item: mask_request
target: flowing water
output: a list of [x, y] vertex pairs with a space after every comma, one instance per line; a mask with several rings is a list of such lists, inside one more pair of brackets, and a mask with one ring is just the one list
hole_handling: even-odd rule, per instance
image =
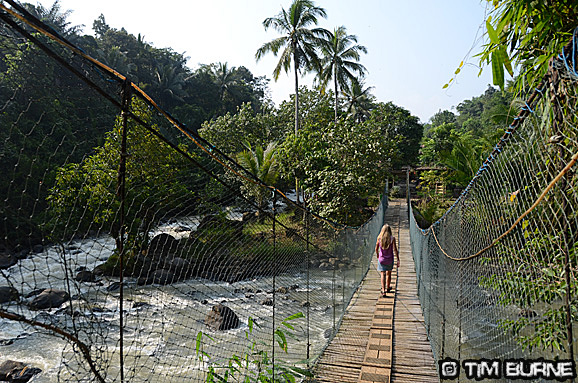
[[[357, 285], [361, 272], [360, 267], [343, 271], [324, 271], [317, 269], [311, 271], [308, 286], [305, 271], [275, 277], [275, 287], [287, 287], [287, 292], [275, 294], [275, 307], [263, 303], [273, 297], [273, 277], [265, 277], [232, 283], [193, 279], [165, 286], [137, 286], [135, 279], [126, 279], [123, 304], [124, 320], [123, 352], [125, 380], [132, 382], [182, 382], [200, 380], [209, 365], [199, 359], [196, 352], [197, 334], [201, 331], [213, 339], [203, 338], [203, 350], [210, 356], [209, 363], [219, 363], [235, 354], [240, 356], [251, 342], [247, 340], [249, 317], [254, 318], [257, 325], [249, 337], [272, 357], [273, 312], [275, 311], [275, 327], [279, 327], [281, 320], [300, 311], [310, 316], [295, 321], [295, 339], [289, 339], [289, 352], [285, 353], [277, 347], [275, 354], [278, 361], [297, 362], [306, 359], [308, 338], [312, 357], [318, 355], [326, 345], [349, 297]], [[108, 236], [71, 243], [66, 247], [55, 246], [33, 255], [4, 272], [5, 278], [24, 295], [36, 289], [51, 288], [70, 291], [73, 299], [58, 309], [31, 311], [24, 304], [27, 299], [3, 305], [3, 309], [69, 330], [91, 347], [91, 354], [106, 381], [119, 381], [120, 324], [119, 291], [108, 291], [119, 279], [105, 277], [95, 283], [78, 283], [73, 280], [75, 271], [84, 268], [90, 270], [107, 259], [115, 248], [114, 240]], [[44, 370], [30, 382], [90, 381], [94, 379], [77, 347], [55, 335], [49, 335], [46, 330], [9, 320], [0, 320], [0, 361], [7, 359], [20, 361]], [[205, 316], [218, 302], [228, 306], [239, 316], [241, 324], [238, 328], [227, 331], [212, 331], [204, 323]], [[176, 226], [185, 226], [192, 231], [194, 223], [190, 221], [157, 228], [155, 233], [168, 232], [176, 236], [188, 234], [174, 230]], [[309, 298], [310, 306], [305, 305]]]

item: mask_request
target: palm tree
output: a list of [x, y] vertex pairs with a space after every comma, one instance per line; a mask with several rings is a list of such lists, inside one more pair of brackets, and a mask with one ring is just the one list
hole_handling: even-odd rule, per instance
[[67, 20], [73, 10], [62, 11], [59, 0], [56, 0], [49, 9], [39, 4], [35, 6], [28, 3], [24, 3], [25, 9], [38, 19], [52, 28], [65, 37], [70, 38], [78, 35], [82, 30], [82, 26], [78, 25], [73, 25]]
[[360, 53], [367, 53], [367, 49], [363, 46], [358, 44], [356, 35], [348, 35], [345, 27], [341, 26], [334, 29], [333, 33], [330, 32], [329, 38], [323, 42], [320, 48], [323, 55], [320, 69], [319, 80], [322, 87], [326, 87], [330, 80], [332, 79], [334, 83], [335, 111], [335, 120], [337, 123], [339, 89], [347, 87], [351, 83], [357, 79], [356, 74], [360, 77], [364, 76], [366, 69], [363, 65], [358, 62], [360, 58]]
[[[265, 30], [272, 28], [284, 35], [265, 44], [257, 50], [255, 57], [258, 62], [266, 53], [272, 52], [276, 56], [282, 51], [280, 58], [273, 72], [273, 76], [276, 82], [282, 70], [288, 73], [293, 63], [295, 81], [295, 135], [299, 129], [299, 88], [298, 79], [301, 68], [308, 71], [319, 66], [319, 61], [316, 50], [322, 38], [328, 36], [329, 32], [322, 28], [308, 29], [312, 25], [317, 25], [318, 17], [326, 18], [326, 12], [323, 8], [315, 6], [312, 0], [293, 0], [288, 12], [283, 8], [277, 16], [265, 19], [263, 23]], [[299, 183], [297, 177], [295, 189], [297, 197], [297, 203], [299, 203]]]
[[174, 105], [179, 102], [184, 102], [183, 98], [186, 92], [182, 89], [185, 82], [186, 72], [182, 71], [180, 67], [169, 63], [170, 64], [159, 65], [154, 68], [154, 86], [158, 92], [158, 96], [165, 107], [169, 107]]
[[[278, 178], [279, 174], [277, 167], [277, 160], [276, 158], [277, 148], [276, 144], [272, 142], [264, 150], [261, 146], [257, 146], [254, 150], [249, 144], [244, 144], [246, 150], [237, 154], [237, 160], [239, 164], [259, 178], [265, 185], [274, 185]], [[248, 196], [255, 198], [257, 206], [261, 209], [265, 208], [272, 190], [268, 188], [247, 180], [242, 184]]]
[[266, 53], [272, 52], [276, 56], [282, 51], [280, 58], [273, 72], [273, 76], [276, 81], [283, 69], [287, 74], [293, 64], [295, 80], [295, 134], [299, 128], [299, 90], [298, 77], [301, 69], [310, 70], [319, 64], [316, 50], [321, 38], [328, 35], [328, 31], [321, 28], [308, 29], [312, 25], [316, 25], [319, 17], [327, 17], [324, 9], [314, 5], [313, 1], [307, 0], [294, 0], [287, 12], [284, 8], [277, 16], [265, 19], [263, 23], [266, 30], [271, 27], [284, 35], [265, 44], [257, 50], [255, 58], [258, 62]]
[[239, 77], [237, 72], [236, 67], [229, 67], [227, 62], [223, 63], [219, 62], [208, 65], [202, 65], [201, 69], [209, 73], [215, 83], [219, 89], [219, 97], [221, 102], [223, 103], [226, 96], [228, 95], [232, 96], [232, 88], [239, 84]]
[[364, 84], [355, 78], [349, 85], [349, 86], [342, 89], [342, 97], [344, 100], [347, 107], [347, 114], [356, 122], [361, 122], [365, 120], [369, 117], [371, 111], [374, 107], [374, 103], [375, 97], [370, 92], [373, 87], [363, 88]]

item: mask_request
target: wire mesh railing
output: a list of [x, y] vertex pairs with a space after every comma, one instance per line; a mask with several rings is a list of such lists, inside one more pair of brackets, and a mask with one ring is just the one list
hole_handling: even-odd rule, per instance
[[[431, 344], [442, 378], [470, 381], [483, 378], [500, 378], [506, 380], [534, 377], [536, 381], [552, 379], [570, 380], [575, 374], [577, 343], [578, 305], [576, 243], [578, 228], [576, 209], [578, 202], [575, 162], [578, 157], [577, 126], [577, 94], [576, 51], [578, 42], [575, 38], [551, 64], [547, 76], [521, 107], [520, 113], [463, 193], [441, 219], [427, 229], [420, 229], [412, 217], [410, 233], [418, 280], [419, 294]], [[477, 365], [464, 366], [464, 361], [486, 359], [485, 371]], [[530, 370], [533, 360], [544, 366], [545, 360], [552, 365], [544, 370]], [[516, 369], [514, 365], [523, 359], [527, 360]], [[511, 371], [504, 366], [513, 362]]]
[[[288, 370], [299, 376], [313, 363], [332, 338], [350, 299], [369, 268], [373, 252], [372, 242], [381, 228], [387, 197], [370, 221], [360, 228], [347, 228], [315, 215], [252, 174], [169, 115], [131, 81], [39, 22], [15, 1], [0, 2], [0, 40], [4, 51], [18, 59], [19, 67], [6, 67], [0, 90], [0, 162], [4, 176], [0, 186], [0, 330], [0, 354], [19, 363], [14, 373], [35, 373], [42, 382], [70, 381], [77, 382], [179, 382], [204, 381], [210, 374], [232, 374], [238, 379], [261, 375], [272, 381], [283, 381]], [[256, 188], [259, 193], [240, 192], [243, 184]]]

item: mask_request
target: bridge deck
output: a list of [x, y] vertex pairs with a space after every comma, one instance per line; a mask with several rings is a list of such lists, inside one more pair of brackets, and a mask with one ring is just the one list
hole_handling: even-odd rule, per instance
[[376, 257], [372, 267], [349, 306], [344, 317], [339, 331], [318, 362], [314, 373], [316, 382], [427, 382], [439, 382], [431, 349], [426, 333], [425, 326], [417, 294], [416, 277], [409, 239], [409, 226], [407, 216], [407, 205], [404, 200], [395, 200], [386, 213], [386, 222], [390, 224], [398, 241], [401, 265], [399, 269], [392, 272], [392, 286], [394, 291], [385, 298], [380, 298], [380, 276], [376, 269]]

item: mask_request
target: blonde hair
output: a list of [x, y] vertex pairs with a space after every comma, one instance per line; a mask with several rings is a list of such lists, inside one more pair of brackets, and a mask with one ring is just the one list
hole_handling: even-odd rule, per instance
[[378, 237], [377, 240], [381, 245], [382, 249], [388, 249], [392, 242], [392, 232], [391, 228], [388, 224], [384, 224], [382, 228]]

